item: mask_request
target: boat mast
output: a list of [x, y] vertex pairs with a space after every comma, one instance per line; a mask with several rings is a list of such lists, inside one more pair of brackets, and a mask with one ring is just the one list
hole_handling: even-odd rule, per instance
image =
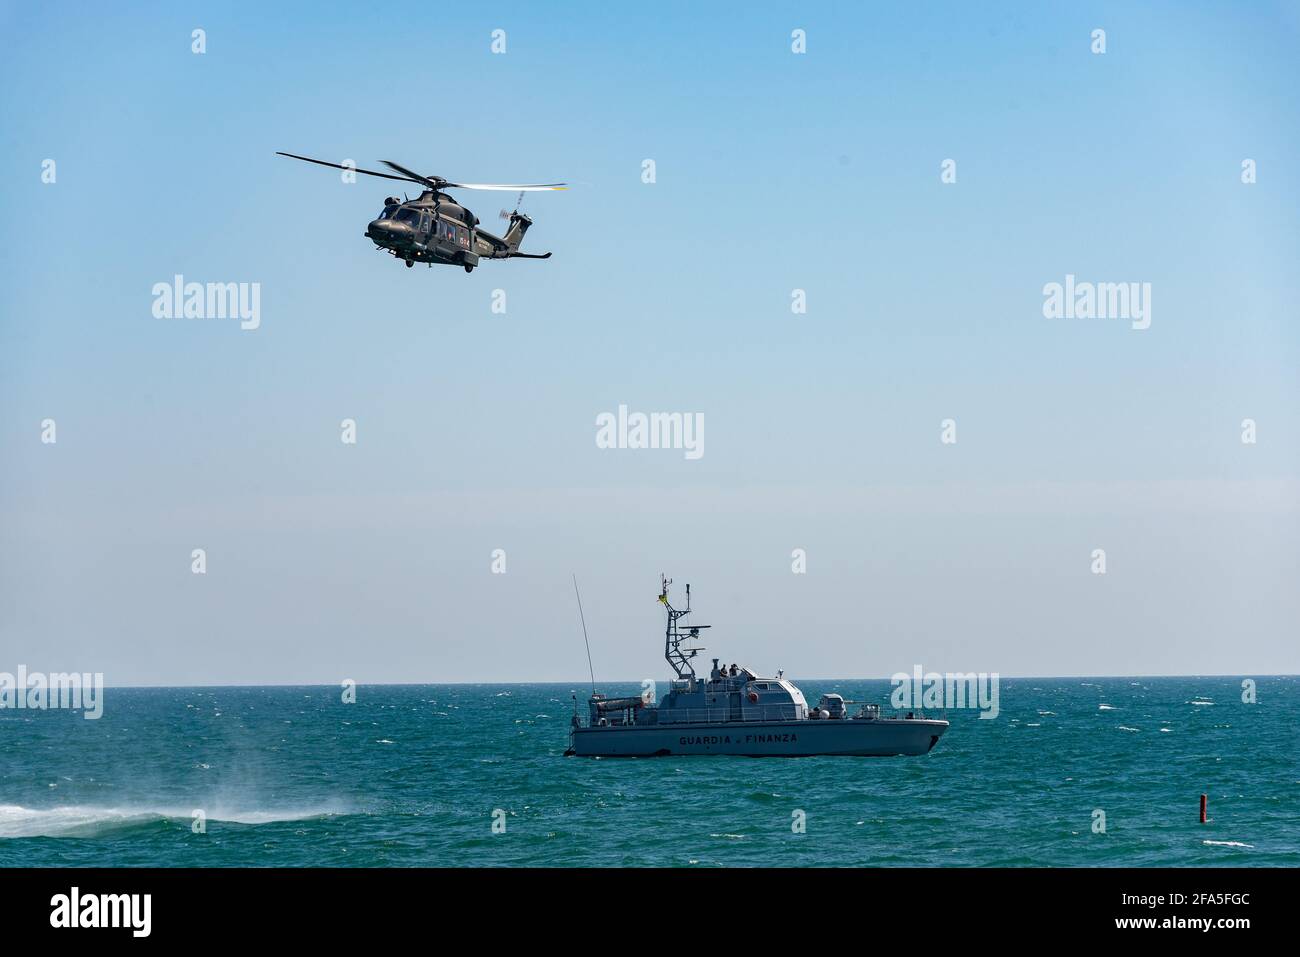
[[678, 620], [690, 614], [690, 585], [686, 584], [686, 609], [676, 610], [668, 601], [668, 587], [673, 581], [661, 574], [662, 591], [659, 599], [666, 609], [668, 615], [666, 629], [665, 657], [679, 678], [693, 680], [696, 676], [690, 660], [705, 648], [701, 646], [682, 648], [682, 642], [698, 640], [700, 629], [711, 627], [707, 625], [694, 625], [687, 628], [685, 634], [677, 625]]
[[576, 573], [573, 573], [573, 580], [584, 638], [589, 665], [589, 672], [591, 679], [592, 695], [595, 696], [594, 673], [590, 652], [590, 648], [580, 596], [576, 579]]

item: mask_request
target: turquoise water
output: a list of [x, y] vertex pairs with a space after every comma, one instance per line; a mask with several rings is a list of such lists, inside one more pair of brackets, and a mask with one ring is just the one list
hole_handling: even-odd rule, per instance
[[[1004, 679], [999, 718], [981, 721], [975, 712], [949, 712], [953, 726], [931, 754], [918, 758], [675, 758], [596, 760], [563, 757], [571, 708], [570, 685], [361, 686], [355, 704], [342, 704], [339, 688], [107, 689], [103, 718], [89, 722], [76, 713], [0, 710], [0, 865], [1061, 865], [1300, 865], [1300, 681], [1292, 677], [1258, 677], [1258, 704], [1242, 704], [1240, 678]], [[888, 704], [887, 681], [799, 681], [810, 701], [829, 691]], [[1200, 793], [1209, 794], [1210, 824], [1197, 823]], [[1106, 812], [1106, 833], [1092, 833], [1095, 808]], [[206, 814], [206, 833], [193, 833], [191, 811]], [[505, 833], [491, 832], [495, 809], [504, 811]], [[639, 685], [603, 687], [612, 694], [637, 694]], [[806, 815], [806, 832], [791, 831], [796, 810]]]

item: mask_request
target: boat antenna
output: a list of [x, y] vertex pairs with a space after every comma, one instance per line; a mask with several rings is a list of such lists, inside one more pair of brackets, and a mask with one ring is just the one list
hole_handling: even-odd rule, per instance
[[665, 657], [680, 679], [695, 679], [695, 673], [690, 660], [705, 648], [701, 646], [682, 648], [682, 643], [698, 640], [700, 630], [711, 627], [707, 625], [691, 625], [685, 630], [678, 628], [677, 621], [691, 614], [690, 603], [690, 585], [686, 586], [686, 608], [682, 610], [675, 609], [668, 601], [668, 593], [672, 580], [661, 574], [661, 593], [658, 600], [666, 607], [667, 621], [665, 643]]
[[589, 673], [591, 678], [592, 694], [595, 695], [594, 674], [594, 670], [592, 666], [589, 641], [578, 586], [575, 572], [573, 579], [577, 601], [584, 637], [589, 666]]

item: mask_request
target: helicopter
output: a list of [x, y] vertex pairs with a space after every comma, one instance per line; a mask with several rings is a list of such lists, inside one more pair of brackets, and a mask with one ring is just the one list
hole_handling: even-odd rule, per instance
[[[398, 175], [332, 163], [304, 156], [277, 151], [279, 155], [320, 165], [381, 178], [416, 183], [424, 188], [418, 199], [387, 197], [379, 216], [368, 224], [365, 234], [379, 249], [387, 251], [411, 268], [415, 263], [461, 265], [468, 274], [484, 259], [548, 259], [552, 253], [532, 254], [519, 252], [519, 247], [533, 220], [518, 209], [525, 192], [568, 189], [565, 183], [511, 185], [456, 183], [439, 176], [423, 176], [388, 160], [380, 161]], [[479, 227], [480, 219], [445, 192], [445, 188], [516, 191], [520, 194], [513, 212], [501, 211], [501, 217], [510, 222], [505, 234], [499, 237]]]

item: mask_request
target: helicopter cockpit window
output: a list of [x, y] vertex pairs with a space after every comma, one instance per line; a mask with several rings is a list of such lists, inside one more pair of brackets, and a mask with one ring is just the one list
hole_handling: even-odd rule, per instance
[[381, 220], [390, 219], [399, 207], [396, 205], [386, 205], [378, 218]]
[[409, 207], [404, 207], [397, 210], [393, 217], [395, 221], [407, 223], [413, 227], [418, 227], [420, 220], [420, 211]]

